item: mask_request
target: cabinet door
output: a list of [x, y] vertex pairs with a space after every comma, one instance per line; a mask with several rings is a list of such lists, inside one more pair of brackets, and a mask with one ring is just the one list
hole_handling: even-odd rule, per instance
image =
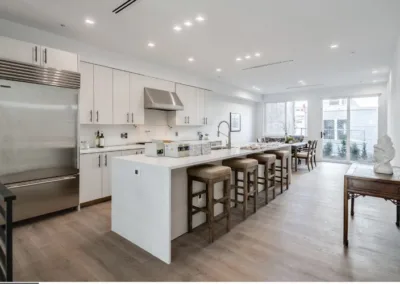
[[94, 119], [94, 123], [99, 124], [112, 124], [113, 115], [112, 114], [112, 94], [113, 90], [112, 77], [112, 69], [102, 66], [94, 65]]
[[130, 74], [127, 72], [117, 70], [113, 70], [113, 124], [130, 124], [131, 120], [130, 105], [129, 107], [130, 101]]
[[130, 73], [130, 94], [129, 98], [130, 102], [129, 101], [130, 107], [130, 123], [132, 124], [139, 125], [144, 124], [144, 89], [147, 84], [147, 77]]
[[198, 125], [204, 125], [206, 124], [205, 111], [205, 93], [206, 91], [202, 89], [197, 89], [197, 115], [198, 113], [197, 121]]
[[90, 154], [80, 155], [80, 203], [82, 203], [98, 199], [102, 197], [102, 170], [101, 165], [102, 161], [101, 158], [101, 154], [98, 153], [94, 154]]
[[41, 62], [42, 66], [52, 68], [59, 70], [63, 70], [67, 71], [78, 72], [78, 58], [77, 54], [75, 54], [60, 50], [42, 46], [41, 49]]
[[187, 87], [187, 91], [183, 94], [185, 97], [186, 105], [185, 109], [185, 113], [188, 118], [188, 124], [191, 125], [198, 125], [200, 124], [198, 114], [198, 104], [197, 95], [198, 97], [197, 90], [199, 89], [192, 87]]
[[210, 96], [210, 91], [208, 91], [204, 90], [204, 102], [203, 111], [205, 119], [205, 124], [208, 125], [212, 125], [212, 119], [213, 115], [209, 115], [212, 110], [212, 108], [210, 109], [206, 108], [210, 105], [209, 100], [212, 99], [212, 96]]
[[80, 118], [80, 124], [92, 124], [94, 120], [94, 112], [93, 108], [94, 98], [93, 82], [94, 78], [94, 68], [93, 64], [86, 63], [81, 61], [80, 66], [81, 77], [80, 100], [79, 108]]
[[40, 61], [41, 61], [40, 57], [41, 53], [40, 50], [40, 46], [34, 44], [16, 40], [10, 38], [4, 37], [0, 37], [0, 58], [8, 59], [10, 60], [22, 62], [30, 64], [35, 64], [40, 65]]
[[112, 162], [112, 158], [115, 157], [121, 156], [121, 152], [108, 152], [110, 153], [106, 153], [102, 154], [103, 160], [102, 158], [103, 163], [102, 172], [102, 197], [106, 197], [111, 196], [112, 192], [111, 183], [111, 176]]
[[[195, 101], [196, 93], [195, 95], [193, 87], [178, 84], [176, 86], [176, 92], [178, 96], [182, 102], [184, 107], [184, 111], [176, 111], [176, 125], [190, 125], [190, 123], [197, 119], [194, 117], [193, 108], [197, 105], [197, 101]], [[192, 118], [191, 122], [190, 118]]]

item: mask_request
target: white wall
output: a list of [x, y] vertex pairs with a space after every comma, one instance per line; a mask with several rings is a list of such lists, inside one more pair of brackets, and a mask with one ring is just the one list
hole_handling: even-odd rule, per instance
[[[308, 139], [315, 140], [320, 139], [320, 135], [322, 128], [322, 100], [324, 99], [344, 97], [352, 97], [374, 95], [379, 95], [378, 133], [378, 137], [379, 137], [387, 133], [387, 113], [386, 94], [387, 88], [386, 84], [373, 84], [369, 85], [361, 85], [340, 87], [324, 88], [303, 91], [283, 93], [264, 95], [264, 103], [271, 102], [281, 102], [299, 100], [308, 100]], [[257, 133], [258, 136], [259, 131]]]
[[395, 159], [393, 160], [392, 164], [396, 166], [400, 166], [400, 129], [399, 125], [400, 121], [400, 71], [400, 37], [398, 41], [395, 54], [394, 53], [392, 68], [390, 76], [387, 87], [387, 92], [388, 94], [387, 99], [388, 117], [387, 115], [388, 123], [388, 134], [392, 139], [396, 153]]
[[[256, 103], [234, 98], [231, 98], [216, 94], [211, 94], [206, 101], [206, 115], [208, 118], [208, 125], [200, 127], [186, 126], [175, 127], [171, 128], [167, 126], [167, 112], [155, 110], [145, 110], [145, 125], [135, 127], [130, 125], [122, 126], [124, 125], [105, 125], [101, 126], [97, 125], [81, 125], [81, 140], [89, 141], [93, 146], [94, 142], [94, 134], [97, 130], [104, 131], [106, 139], [106, 145], [124, 145], [154, 139], [162, 139], [189, 140], [198, 139], [197, 132], [200, 131], [204, 134], [208, 133], [211, 139], [222, 140], [225, 144], [226, 140], [225, 136], [217, 137], [217, 131], [218, 123], [223, 120], [229, 121], [229, 112], [236, 112], [241, 114], [242, 124], [242, 132], [232, 133], [232, 143], [240, 143], [244, 142], [255, 141], [255, 134], [256, 128], [255, 123], [256, 117]], [[128, 139], [123, 139], [119, 137], [122, 132], [128, 132]], [[227, 133], [227, 127], [224, 124], [221, 128], [222, 133]], [[175, 135], [178, 131], [178, 136]]]

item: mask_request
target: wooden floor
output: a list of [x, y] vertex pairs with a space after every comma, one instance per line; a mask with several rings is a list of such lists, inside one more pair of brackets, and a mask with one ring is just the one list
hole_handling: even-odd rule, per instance
[[[79, 212], [68, 213], [17, 227], [15, 231], [14, 256], [15, 281], [214, 281], [363, 281], [400, 280], [400, 232], [395, 225], [395, 207], [391, 202], [365, 197], [356, 199], [355, 216], [349, 223], [349, 249], [342, 246], [343, 177], [348, 165], [322, 163], [312, 172], [302, 169], [294, 175], [290, 189], [243, 222], [236, 224], [230, 233], [221, 235], [211, 246], [206, 241], [207, 231], [203, 228], [197, 229], [194, 233], [185, 235], [173, 241], [173, 263], [168, 266], [110, 231], [111, 204], [108, 202], [83, 209]], [[132, 219], [142, 217], [132, 215]]]

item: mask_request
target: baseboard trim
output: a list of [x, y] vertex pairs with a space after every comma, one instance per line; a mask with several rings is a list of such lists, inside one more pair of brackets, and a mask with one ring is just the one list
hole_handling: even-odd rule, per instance
[[83, 203], [80, 204], [80, 208], [82, 208], [90, 206], [101, 203], [109, 201], [111, 201], [111, 196], [107, 197], [106, 197], [90, 201]]

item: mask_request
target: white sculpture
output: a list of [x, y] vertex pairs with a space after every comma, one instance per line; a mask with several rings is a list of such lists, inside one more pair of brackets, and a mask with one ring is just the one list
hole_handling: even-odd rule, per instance
[[390, 163], [390, 162], [395, 156], [395, 151], [391, 138], [387, 135], [383, 136], [378, 139], [378, 143], [374, 146], [374, 159], [375, 161], [374, 170], [376, 173], [392, 175], [393, 173], [393, 169]]

